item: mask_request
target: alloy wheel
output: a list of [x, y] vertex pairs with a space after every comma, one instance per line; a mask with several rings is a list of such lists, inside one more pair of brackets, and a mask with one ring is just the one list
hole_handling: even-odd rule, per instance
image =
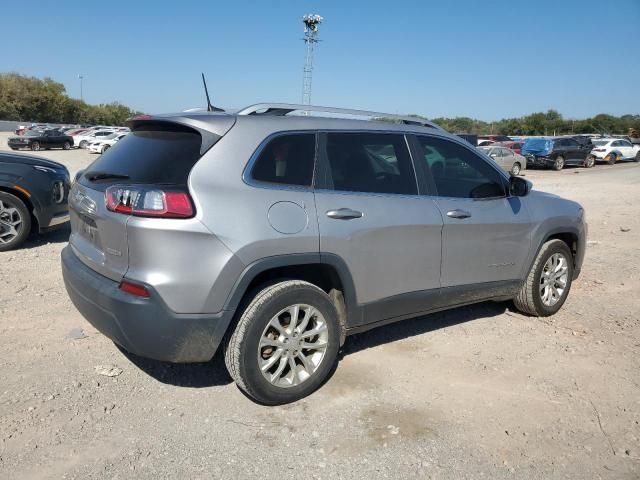
[[0, 244], [7, 244], [12, 242], [17, 237], [22, 224], [22, 218], [17, 208], [9, 203], [5, 201], [0, 200]]
[[326, 321], [320, 312], [312, 306], [303, 304], [294, 304], [282, 310], [272, 317], [262, 334], [259, 343], [257, 355], [259, 368], [266, 380], [273, 385], [282, 388], [294, 387], [308, 380], [316, 371], [324, 360], [329, 340], [328, 329]]
[[539, 291], [542, 302], [545, 306], [550, 307], [556, 304], [562, 297], [568, 284], [568, 265], [566, 257], [560, 253], [555, 253], [549, 258], [545, 264], [540, 278]]

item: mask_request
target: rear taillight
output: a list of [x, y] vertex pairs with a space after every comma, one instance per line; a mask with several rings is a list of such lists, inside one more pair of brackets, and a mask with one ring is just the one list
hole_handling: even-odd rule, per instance
[[189, 218], [194, 216], [194, 210], [190, 197], [186, 192], [160, 189], [141, 185], [115, 185], [107, 188], [105, 194], [106, 206], [108, 210], [119, 213], [145, 217], [174, 218]]
[[607, 150], [603, 148], [597, 148], [592, 151], [600, 152], [604, 152]]
[[124, 280], [119, 284], [119, 289], [122, 291], [132, 295], [144, 298], [149, 298], [150, 294], [146, 287], [142, 285]]

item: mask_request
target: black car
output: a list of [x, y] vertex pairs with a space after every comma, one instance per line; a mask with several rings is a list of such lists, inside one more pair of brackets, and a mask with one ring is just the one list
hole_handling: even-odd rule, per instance
[[11, 149], [16, 150], [26, 148], [36, 151], [41, 149], [60, 148], [68, 150], [73, 146], [73, 138], [55, 129], [43, 130], [28, 130], [23, 136], [10, 137], [8, 141], [8, 145]]
[[595, 163], [595, 157], [590, 153], [594, 146], [590, 141], [578, 142], [574, 137], [551, 137], [549, 138], [528, 138], [523, 145], [521, 149], [521, 153], [527, 160], [527, 167], [532, 167], [539, 166], [552, 168], [555, 170], [561, 170], [566, 165], [574, 165], [583, 166], [587, 168], [593, 167]]
[[69, 221], [68, 204], [68, 196], [70, 185], [70, 174], [64, 165], [35, 156], [17, 153], [0, 152], [0, 252], [16, 248], [33, 232], [43, 233], [60, 226]]

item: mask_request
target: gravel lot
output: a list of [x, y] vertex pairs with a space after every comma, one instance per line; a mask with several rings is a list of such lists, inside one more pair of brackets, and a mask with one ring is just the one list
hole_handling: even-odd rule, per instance
[[[250, 401], [230, 382], [220, 355], [208, 364], [172, 365], [140, 359], [122, 352], [84, 320], [68, 300], [61, 277], [58, 255], [68, 239], [68, 229], [31, 240], [23, 250], [0, 254], [0, 478], [414, 478], [576, 478], [639, 479], [640, 470], [640, 164], [630, 163], [592, 168], [526, 172], [537, 188], [580, 201], [586, 207], [590, 238], [582, 276], [576, 281], [565, 307], [553, 318], [531, 318], [514, 313], [509, 303], [486, 303], [383, 327], [348, 339], [335, 374], [322, 389], [301, 402], [281, 407], [262, 407]], [[73, 173], [96, 157], [76, 150], [39, 152], [43, 156], [65, 163]], [[113, 378], [95, 373], [98, 365], [117, 367], [123, 371]], [[6, 149], [7, 134], [0, 134], [0, 149]]]

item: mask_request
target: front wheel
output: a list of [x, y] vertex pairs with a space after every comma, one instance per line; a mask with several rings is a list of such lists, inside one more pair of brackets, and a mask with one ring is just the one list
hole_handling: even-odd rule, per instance
[[324, 291], [312, 284], [297, 280], [289, 280], [265, 287], [249, 303], [225, 346], [225, 362], [228, 370], [238, 387], [255, 400], [265, 405], [276, 405], [296, 401], [308, 395], [321, 386], [335, 365], [340, 342], [340, 326], [336, 307]]
[[79, 148], [84, 149], [87, 147], [88, 143], [86, 140], [82, 140], [79, 145]]
[[514, 299], [514, 303], [517, 309], [525, 313], [538, 316], [547, 316], [555, 314], [562, 306], [566, 300], [571, 286], [573, 275], [573, 256], [567, 244], [561, 240], [555, 239], [547, 242], [543, 245], [519, 293]]
[[635, 156], [634, 159], [635, 162], [640, 162], [640, 151], [638, 151]]
[[595, 164], [595, 156], [593, 155], [588, 155], [585, 159], [584, 164], [583, 164], [585, 168], [592, 168]]
[[10, 250], [18, 247], [24, 242], [30, 233], [31, 225], [31, 217], [28, 208], [21, 199], [9, 193], [0, 191], [0, 252]]
[[71, 144], [68, 142], [64, 142], [63, 147], [64, 150], [69, 150], [71, 148]]
[[556, 158], [552, 167], [553, 169], [557, 171], [562, 170], [565, 164], [565, 160], [563, 156], [559, 155], [561, 156], [556, 157]]
[[516, 176], [520, 175], [521, 171], [521, 166], [519, 162], [515, 162], [517, 163], [514, 163], [511, 169], [511, 174], [515, 176]]
[[32, 142], [30, 146], [32, 151], [39, 151], [40, 149], [40, 143], [38, 142]]
[[110, 148], [109, 145], [104, 145], [101, 150], [102, 155], [103, 154]]

